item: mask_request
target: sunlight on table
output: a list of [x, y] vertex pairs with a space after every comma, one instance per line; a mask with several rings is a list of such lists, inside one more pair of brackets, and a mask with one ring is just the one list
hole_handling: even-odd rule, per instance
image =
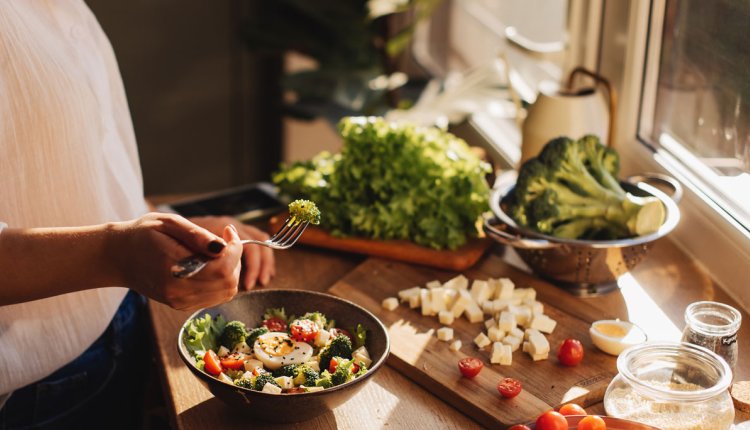
[[630, 273], [626, 273], [618, 279], [618, 284], [627, 307], [629, 321], [639, 326], [646, 332], [649, 341], [679, 341], [681, 337], [681, 330], [676, 326], [659, 306], [648, 294]]

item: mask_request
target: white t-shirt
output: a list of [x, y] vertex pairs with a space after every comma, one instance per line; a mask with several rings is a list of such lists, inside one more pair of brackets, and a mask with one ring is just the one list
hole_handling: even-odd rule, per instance
[[[43, 227], [89, 225], [138, 217], [147, 211], [143, 195], [141, 174], [132, 124], [121, 79], [112, 48], [94, 16], [82, 0], [1, 0], [0, 5], [0, 219], [11, 227]], [[0, 396], [45, 377], [75, 358], [91, 345], [105, 330], [127, 290], [115, 287], [89, 290], [26, 303], [0, 307]]]

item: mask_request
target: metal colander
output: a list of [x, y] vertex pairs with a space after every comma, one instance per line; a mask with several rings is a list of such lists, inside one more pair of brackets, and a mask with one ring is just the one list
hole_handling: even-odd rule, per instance
[[[657, 232], [648, 235], [609, 241], [581, 240], [564, 239], [542, 234], [516, 225], [503, 209], [502, 200], [515, 186], [515, 171], [498, 178], [490, 197], [490, 206], [494, 215], [485, 217], [484, 228], [486, 234], [504, 245], [511, 246], [535, 274], [579, 296], [602, 294], [617, 288], [617, 278], [632, 269], [641, 262], [656, 240], [665, 236], [676, 227], [679, 221], [680, 213], [676, 203], [681, 198], [682, 190], [678, 182], [669, 176], [658, 174], [645, 174], [631, 177], [620, 183], [625, 190], [635, 195], [657, 197], [666, 207], [666, 220]], [[671, 197], [648, 183], [658, 183], [669, 186], [674, 191]]]

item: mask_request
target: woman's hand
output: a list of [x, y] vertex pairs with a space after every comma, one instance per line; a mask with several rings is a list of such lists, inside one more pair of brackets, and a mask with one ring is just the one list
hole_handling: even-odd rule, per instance
[[[273, 252], [270, 248], [258, 245], [244, 245], [244, 253], [242, 258], [243, 268], [241, 275], [240, 285], [246, 290], [253, 288], [258, 281], [261, 285], [267, 285], [275, 274], [275, 261]], [[263, 241], [269, 238], [268, 234], [252, 226], [246, 225], [234, 218], [230, 217], [191, 217], [190, 221], [214, 233], [219, 234], [226, 225], [233, 225], [239, 233], [240, 239], [251, 239]]]
[[[112, 238], [110, 242], [110, 253], [116, 260], [124, 284], [140, 293], [177, 309], [192, 310], [215, 305], [231, 300], [238, 291], [243, 247], [235, 227], [226, 223], [220, 227], [215, 223], [215, 229], [219, 230], [221, 237], [177, 215], [158, 213], [150, 213], [133, 221], [112, 224]], [[202, 254], [213, 258], [200, 273], [186, 279], [180, 279], [172, 276], [172, 267], [177, 261], [195, 254]]]

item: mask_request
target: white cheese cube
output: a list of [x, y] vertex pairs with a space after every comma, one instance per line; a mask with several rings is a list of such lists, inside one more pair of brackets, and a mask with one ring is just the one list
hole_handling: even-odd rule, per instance
[[503, 311], [507, 310], [510, 305], [510, 300], [501, 299], [497, 299], [492, 302], [493, 304], [493, 309], [494, 313], [499, 313]]
[[446, 309], [445, 289], [441, 287], [429, 290], [430, 292], [431, 303], [432, 311], [436, 314]]
[[492, 343], [490, 339], [483, 333], [478, 333], [480, 334], [475, 337], [474, 342], [478, 348], [482, 349], [491, 344]]
[[399, 291], [397, 295], [402, 302], [408, 302], [411, 298], [419, 295], [420, 291], [420, 287], [416, 286], [411, 288]]
[[467, 319], [472, 323], [477, 323], [482, 322], [484, 318], [484, 314], [481, 309], [478, 305], [472, 302], [468, 306], [465, 312]]
[[540, 331], [541, 332], [549, 334], [553, 332], [556, 326], [557, 322], [547, 316], [542, 314], [534, 316], [529, 326], [529, 327]]
[[502, 343], [510, 346], [512, 351], [517, 351], [520, 347], [523, 341], [522, 339], [511, 335], [508, 335], [503, 338]]
[[485, 325], [486, 329], [491, 329], [489, 328], [493, 327], [497, 326], [497, 321], [493, 318], [491, 318], [485, 321]]
[[525, 329], [523, 339], [527, 341], [529, 340], [532, 335], [536, 334], [540, 334], [542, 333], [537, 330], [532, 328]]
[[314, 340], [314, 344], [318, 347], [322, 347], [326, 345], [330, 338], [330, 332], [324, 329], [320, 329]]
[[241, 378], [244, 379], [250, 379], [255, 376], [251, 371], [246, 371], [242, 374]]
[[529, 351], [529, 347], [530, 345], [528, 341], [524, 341], [522, 344], [522, 350], [524, 353], [528, 353]]
[[501, 300], [509, 300], [513, 298], [513, 292], [515, 287], [513, 282], [508, 278], [501, 278], [496, 280], [496, 285], [495, 298]]
[[537, 355], [541, 354], [548, 353], [550, 349], [550, 345], [548, 341], [545, 336], [538, 332], [536, 333], [532, 333], [529, 338], [529, 353], [533, 355]]
[[524, 336], [524, 334], [523, 330], [522, 330], [517, 327], [514, 327], [509, 333], [509, 335], [516, 337], [522, 340], [523, 340]]
[[496, 325], [488, 329], [488, 336], [490, 340], [494, 342], [498, 342], [502, 340], [505, 336], [505, 332]]
[[456, 300], [458, 296], [459, 295], [457, 290], [449, 289], [444, 289], [444, 291], [445, 305], [446, 309], [451, 309]]
[[320, 372], [319, 363], [318, 361], [313, 361], [315, 360], [305, 363], [305, 364], [317, 372]]
[[233, 352], [237, 352], [245, 354], [251, 354], [253, 351], [247, 343], [243, 341], [234, 346], [233, 351]]
[[441, 324], [449, 326], [450, 324], [451, 326], [454, 321], [454, 316], [452, 312], [450, 311], [445, 310], [440, 312], [439, 311], [438, 318], [439, 316], [439, 321]]
[[512, 351], [510, 346], [497, 342], [496, 341], [493, 345], [491, 357], [490, 361], [494, 364], [507, 365], [512, 365]]
[[413, 296], [408, 299], [410, 309], [415, 309], [421, 306], [421, 296], [422, 295], [418, 294], [414, 296]]
[[275, 378], [275, 380], [279, 385], [282, 389], [290, 389], [294, 387], [293, 380], [294, 379], [288, 376], [283, 376]]
[[471, 295], [475, 302], [479, 304], [487, 301], [490, 297], [492, 292], [490, 287], [487, 281], [479, 280], [475, 280], [471, 287]]
[[471, 302], [471, 299], [469, 295], [464, 296], [459, 293], [459, 295], [455, 302], [451, 308], [451, 312], [452, 312], [455, 318], [459, 318], [465, 311], [467, 307]]
[[226, 374], [222, 372], [221, 374], [220, 372], [218, 379], [222, 381], [223, 382], [234, 385], [234, 381]]
[[256, 368], [258, 368], [263, 369], [264, 367], [262, 362], [256, 359], [249, 359], [244, 362], [244, 369], [249, 372], [251, 372]]
[[305, 392], [314, 392], [323, 391], [324, 389], [324, 387], [320, 386], [314, 386], [306, 387], [308, 386], [303, 386]]
[[432, 302], [430, 292], [430, 290], [426, 289], [421, 289], [420, 293], [421, 307], [421, 311], [422, 315], [427, 316], [435, 315], [436, 314], [432, 309]]
[[535, 300], [529, 300], [527, 299], [521, 304], [527, 306], [530, 310], [532, 315], [538, 315], [543, 314], [544, 307], [542, 303]]
[[494, 302], [490, 300], [487, 300], [481, 304], [481, 306], [483, 313], [489, 315], [497, 313], [495, 311]]
[[520, 325], [526, 327], [530, 322], [532, 317], [531, 312], [529, 308], [525, 306], [509, 305], [508, 308], [508, 312], [511, 312], [515, 317], [517, 325]]
[[365, 347], [362, 346], [353, 351], [352, 355], [352, 359], [356, 364], [363, 363], [368, 369], [372, 362], [369, 353]]
[[443, 288], [447, 288], [459, 290], [466, 290], [469, 284], [469, 280], [463, 275], [459, 275], [449, 280], [443, 284]]
[[453, 329], [448, 327], [443, 327], [437, 330], [437, 338], [442, 341], [449, 341], [453, 339]]
[[513, 299], [519, 300], [522, 302], [525, 300], [536, 300], [536, 291], [532, 288], [518, 288], [513, 291], [512, 296]]
[[441, 282], [437, 280], [433, 280], [426, 283], [426, 288], [431, 289], [442, 287], [442, 283]]
[[217, 356], [222, 357], [226, 357], [228, 354], [229, 356], [230, 351], [229, 349], [223, 346], [222, 346], [218, 349], [217, 353]]
[[516, 319], [515, 314], [507, 311], [503, 311], [500, 315], [498, 325], [503, 331], [508, 332], [516, 327]]
[[452, 351], [459, 351], [462, 346], [462, 344], [461, 340], [456, 340], [450, 344], [449, 349]]
[[549, 353], [547, 351], [546, 353], [538, 354], [530, 354], [531, 357], [533, 361], [537, 361], [549, 359], [548, 358]]
[[395, 297], [388, 297], [382, 301], [381, 306], [385, 309], [389, 311], [393, 311], [397, 308], [399, 303], [397, 298]]
[[269, 382], [268, 382], [263, 386], [263, 388], [260, 392], [275, 394], [281, 394], [282, 390], [283, 389]]

